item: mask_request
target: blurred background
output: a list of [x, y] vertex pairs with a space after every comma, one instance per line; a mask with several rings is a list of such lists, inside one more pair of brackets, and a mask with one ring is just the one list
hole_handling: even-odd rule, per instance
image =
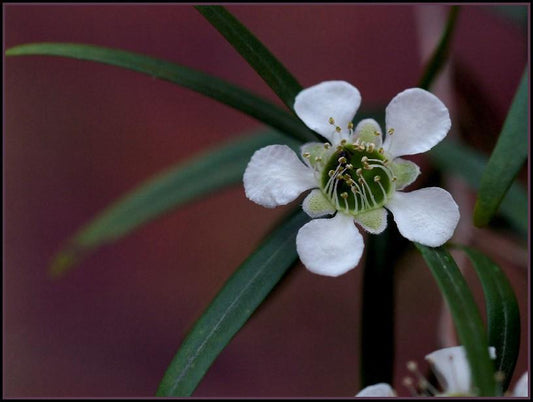
[[[90, 62], [50, 57], [4, 57], [4, 132], [3, 397], [152, 397], [164, 372], [189, 329], [237, 266], [252, 252], [264, 236], [291, 207], [268, 210], [248, 201], [240, 184], [188, 205], [146, 225], [112, 246], [103, 247], [62, 278], [54, 281], [46, 273], [52, 256], [74, 232], [114, 200], [153, 175], [204, 150], [263, 126], [252, 118], [187, 89], [131, 71]], [[206, 397], [350, 397], [359, 391], [359, 354], [362, 269], [355, 269], [338, 278], [316, 276], [299, 265], [292, 270], [214, 363], [193, 396]], [[385, 105], [401, 90], [416, 86], [429, 51], [440, 34], [448, 8], [436, 5], [297, 5], [228, 5], [228, 9], [264, 43], [305, 87], [326, 80], [343, 79], [358, 87], [363, 97], [362, 110]], [[269, 88], [210, 24], [190, 5], [64, 5], [4, 4], [4, 49], [27, 42], [78, 42], [125, 49], [182, 64], [220, 77], [279, 103]], [[461, 137], [488, 155], [495, 143], [528, 58], [528, 6], [462, 6], [451, 48], [452, 63], [434, 89], [455, 115], [450, 136]], [[441, 318], [442, 298], [420, 255], [412, 248], [396, 269], [395, 329], [396, 333], [395, 386], [400, 395], [409, 395], [401, 385], [407, 360], [416, 360], [425, 371], [424, 355], [451, 342]], [[512, 384], [528, 368], [528, 249], [524, 239], [510, 232], [473, 228], [468, 219], [476, 195], [461, 183], [452, 180], [449, 189], [461, 205], [462, 223], [455, 236], [487, 252], [505, 270], [517, 294], [522, 316], [521, 352]], [[483, 299], [474, 272], [461, 256], [457, 258], [482, 307]], [[518, 179], [527, 184], [525, 171]]]

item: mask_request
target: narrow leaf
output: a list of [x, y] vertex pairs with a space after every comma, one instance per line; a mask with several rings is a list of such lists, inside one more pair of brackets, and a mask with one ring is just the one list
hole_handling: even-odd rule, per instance
[[92, 61], [113, 65], [147, 74], [152, 77], [168, 81], [190, 89], [212, 98], [247, 114], [281, 131], [286, 134], [302, 141], [316, 140], [317, 136], [293, 115], [272, 103], [241, 88], [216, 77], [170, 62], [127, 51], [83, 44], [63, 43], [35, 43], [16, 46], [5, 51], [7, 56], [38, 55], [59, 56]]
[[[430, 151], [430, 156], [435, 164], [444, 171], [460, 177], [469, 185], [474, 189], [478, 189], [483, 172], [486, 167], [488, 158], [481, 153], [470, 147], [454, 140], [446, 139], [440, 143]], [[526, 190], [518, 183], [514, 182], [509, 189], [504, 198], [501, 204], [500, 211], [501, 215], [506, 218], [513, 227], [524, 236], [527, 236], [528, 230], [528, 198]]]
[[361, 335], [360, 360], [361, 388], [382, 382], [392, 384], [393, 380], [395, 331], [394, 330], [394, 278], [395, 264], [406, 249], [409, 243], [404, 237], [400, 235], [395, 225], [389, 225], [387, 230], [378, 236], [369, 236], [367, 240], [362, 291], [362, 315], [360, 329]]
[[486, 226], [497, 210], [502, 200], [528, 156], [528, 74], [526, 69], [523, 74], [521, 81], [506, 119], [501, 133], [482, 177], [474, 212], [474, 225], [479, 226]]
[[215, 27], [263, 79], [285, 104], [291, 110], [293, 109], [294, 99], [297, 93], [302, 89], [300, 84], [258, 39], [239, 21], [228, 11], [223, 6], [196, 6], [195, 8]]
[[255, 251], [237, 270], [230, 278], [188, 334], [164, 375], [157, 392], [157, 396], [190, 396], [201, 380], [212, 363], [233, 337], [245, 323], [268, 294], [297, 259], [295, 240], [298, 229], [310, 219], [300, 210], [292, 216], [270, 234]]
[[428, 90], [447, 60], [452, 36], [456, 25], [457, 16], [459, 11], [459, 6], [451, 6], [445, 28], [440, 40], [432, 55], [427, 63], [422, 76], [419, 82], [418, 87]]
[[488, 352], [488, 343], [481, 316], [474, 299], [465, 280], [451, 255], [442, 247], [432, 248], [415, 243], [426, 262], [450, 310], [460, 342], [464, 346], [471, 369], [473, 386], [477, 388], [480, 396], [495, 396], [496, 390], [495, 386], [493, 365]]
[[264, 131], [258, 134], [245, 136], [223, 146], [203, 153], [187, 161], [181, 163], [150, 179], [116, 201], [100, 213], [91, 221], [80, 229], [64, 248], [55, 256], [51, 266], [52, 275], [61, 274], [73, 266], [86, 253], [106, 243], [116, 241], [144, 224], [179, 206], [232, 184], [241, 182], [244, 170], [254, 151], [269, 144], [286, 143], [296, 147], [297, 143], [273, 131]]
[[488, 336], [489, 345], [496, 348], [495, 369], [504, 373], [503, 392], [507, 389], [511, 380], [518, 356], [520, 341], [520, 315], [517, 300], [509, 280], [497, 264], [481, 252], [466, 246], [459, 246], [468, 256], [471, 260], [482, 285], [484, 293], [487, 314]]

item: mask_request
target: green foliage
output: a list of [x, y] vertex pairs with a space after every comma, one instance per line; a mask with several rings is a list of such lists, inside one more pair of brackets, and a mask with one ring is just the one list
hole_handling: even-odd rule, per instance
[[[486, 168], [488, 158], [474, 149], [466, 145], [455, 140], [446, 139], [433, 148], [429, 153], [431, 158], [438, 168], [447, 173], [460, 177], [469, 185], [474, 189], [478, 189], [482, 175]], [[500, 208], [500, 214], [511, 224], [513, 228], [526, 237], [528, 232], [528, 198], [526, 190], [518, 183], [514, 182], [505, 195]]]
[[466, 246], [459, 246], [470, 258], [483, 287], [486, 307], [489, 345], [496, 347], [496, 355], [495, 368], [504, 373], [503, 392], [507, 389], [511, 380], [518, 356], [520, 341], [520, 314], [516, 297], [509, 281], [499, 266], [481, 252]]
[[247, 28], [222, 6], [196, 6], [196, 8], [227, 40], [262, 78], [267, 84], [278, 96], [291, 111], [293, 109], [294, 99], [297, 93], [303, 88], [292, 75], [282, 64]]
[[523, 74], [521, 81], [506, 119], [501, 133], [483, 174], [474, 211], [474, 225], [479, 226], [486, 226], [498, 209], [501, 202], [516, 176], [528, 157], [528, 83], [528, 74], [526, 69]]
[[451, 255], [443, 247], [432, 248], [416, 243], [414, 243], [421, 253], [434, 277], [451, 313], [460, 342], [464, 346], [471, 370], [473, 386], [477, 388], [480, 396], [495, 396], [496, 392], [493, 363], [490, 358], [488, 351], [488, 342], [481, 317], [475, 301], [465, 280]]
[[51, 267], [52, 275], [59, 275], [71, 268], [88, 252], [102, 245], [119, 239], [146, 223], [153, 220], [172, 209], [231, 185], [242, 181], [242, 175], [253, 153], [261, 147], [276, 143], [286, 143], [296, 147], [297, 143], [273, 131], [264, 131], [256, 134], [244, 136], [216, 149], [204, 152], [186, 162], [181, 163], [150, 179], [116, 201], [100, 213], [80, 230], [54, 258]]
[[310, 218], [300, 210], [275, 229], [234, 273], [196, 323], [181, 346], [164, 375], [157, 392], [157, 396], [190, 396], [201, 380], [211, 364], [261, 303], [268, 294], [297, 259], [295, 240], [297, 232]]
[[63, 43], [34, 43], [20, 45], [6, 50], [6, 56], [33, 56], [37, 55], [58, 56], [98, 62], [113, 65], [140, 72], [156, 78], [168, 81], [196, 91], [243, 112], [281, 131], [287, 135], [302, 141], [316, 140], [317, 136], [293, 115], [273, 104], [239, 87], [213, 76], [174, 63], [127, 51], [83, 44]]

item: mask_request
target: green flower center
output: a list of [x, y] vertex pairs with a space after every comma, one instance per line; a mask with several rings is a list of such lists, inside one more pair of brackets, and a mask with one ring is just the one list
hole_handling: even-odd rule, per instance
[[390, 195], [394, 190], [394, 183], [395, 179], [387, 160], [380, 150], [376, 150], [372, 143], [362, 144], [341, 144], [325, 165], [321, 180], [322, 191], [330, 200], [337, 210], [341, 210], [354, 216], [360, 213], [382, 207], [387, 201]]

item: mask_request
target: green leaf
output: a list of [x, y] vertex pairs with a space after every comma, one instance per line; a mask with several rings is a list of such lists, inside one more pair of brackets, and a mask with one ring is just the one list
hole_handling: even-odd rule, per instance
[[[451, 139], [446, 139], [440, 143], [430, 151], [430, 156], [435, 164], [442, 170], [462, 178], [469, 185], [474, 189], [478, 189], [483, 172], [486, 167], [488, 158], [481, 153], [466, 145]], [[526, 190], [519, 183], [515, 182], [511, 186], [504, 198], [501, 204], [500, 211], [501, 215], [507, 219], [512, 226], [524, 236], [527, 236], [528, 230], [528, 198]]]
[[486, 226], [497, 210], [502, 200], [528, 156], [528, 75], [526, 69], [523, 74], [521, 81], [506, 119], [501, 133], [482, 177], [474, 211], [474, 225], [479, 226]]
[[477, 388], [480, 396], [495, 396], [496, 389], [495, 385], [493, 363], [490, 358], [488, 350], [488, 343], [481, 316], [474, 299], [465, 280], [451, 255], [442, 247], [432, 248], [415, 243], [426, 262], [450, 310], [460, 342], [464, 346], [471, 370], [473, 386]]
[[367, 239], [362, 291], [362, 310], [360, 330], [361, 334], [360, 361], [361, 388], [382, 382], [393, 384], [395, 330], [394, 332], [394, 282], [395, 262], [400, 260], [401, 256], [410, 243], [399, 233], [395, 225], [389, 225], [386, 231], [377, 236], [369, 236]]
[[263, 79], [285, 104], [291, 110], [293, 110], [294, 100], [296, 95], [302, 88], [295, 78], [286, 69], [272, 54], [247, 28], [222, 6], [196, 6], [195, 8], [215, 27]]
[[6, 56], [38, 55], [59, 56], [92, 61], [113, 65], [147, 74], [152, 77], [168, 81], [185, 87], [212, 98], [247, 114], [301, 141], [314, 141], [318, 137], [293, 115], [270, 102], [243, 89], [218, 78], [183, 66], [166, 61], [127, 51], [83, 44], [63, 43], [34, 43], [20, 45], [6, 50]]
[[106, 243], [116, 241], [144, 224], [179, 206], [232, 184], [241, 182], [243, 173], [254, 151], [267, 145], [278, 143], [285, 143], [297, 148], [297, 142], [291, 141], [275, 131], [264, 131], [257, 134], [244, 136], [216, 149], [204, 152], [186, 162], [181, 163], [150, 179], [116, 201], [100, 213], [91, 221], [80, 229], [62, 250], [54, 257], [51, 267], [51, 274], [56, 275], [62, 274], [80, 260], [84, 254]]
[[456, 24], [457, 17], [459, 10], [459, 6], [452, 6], [450, 9], [445, 29], [438, 44], [426, 65], [422, 77], [419, 82], [418, 87], [428, 90], [444, 65], [448, 57], [451, 40]]
[[489, 345], [496, 347], [495, 369], [504, 373], [503, 392], [507, 389], [511, 380], [518, 356], [520, 341], [520, 314], [516, 297], [509, 281], [499, 266], [481, 252], [466, 246], [457, 246], [465, 251], [471, 260], [482, 285], [484, 292], [487, 316], [488, 336]]
[[188, 334], [164, 375], [157, 392], [157, 396], [190, 396], [205, 374], [208, 368], [237, 332], [245, 323], [268, 294], [297, 259], [295, 240], [297, 232], [302, 225], [309, 221], [309, 217], [300, 209], [269, 235], [256, 250], [237, 270], [230, 278]]

